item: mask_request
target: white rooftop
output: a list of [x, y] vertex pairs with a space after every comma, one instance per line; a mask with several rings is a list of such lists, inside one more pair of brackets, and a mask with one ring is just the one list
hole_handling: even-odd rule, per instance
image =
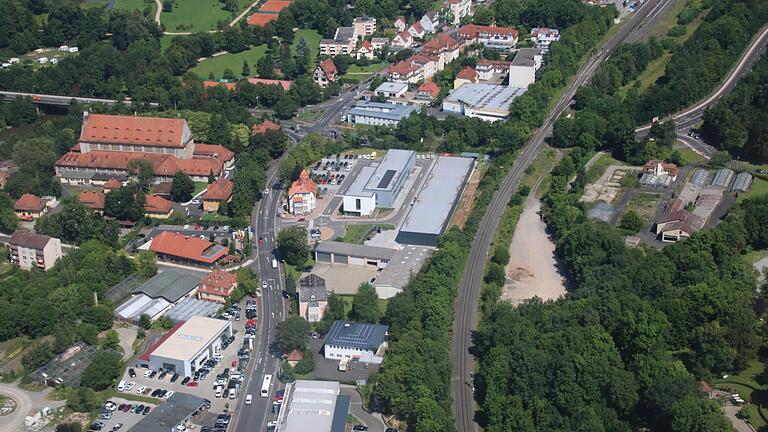
[[403, 91], [407, 91], [408, 88], [408, 84], [403, 83], [385, 82], [378, 86], [375, 90], [376, 93], [380, 92], [389, 93], [399, 93]]
[[284, 432], [330, 431], [333, 421], [336, 402], [340, 391], [340, 384], [336, 382], [296, 380], [293, 386], [293, 391], [285, 396], [290, 398], [286, 407], [288, 411], [285, 417], [285, 426], [279, 429]]
[[222, 330], [231, 325], [230, 321], [216, 319], [198, 316], [192, 316], [183, 324], [167, 339], [151, 353], [151, 355], [169, 358], [188, 360], [192, 358], [215, 338]]
[[445, 99], [446, 102], [462, 103], [473, 108], [508, 111], [509, 107], [513, 100], [524, 93], [527, 89], [493, 84], [476, 83], [466, 83], [457, 89], [452, 91]]

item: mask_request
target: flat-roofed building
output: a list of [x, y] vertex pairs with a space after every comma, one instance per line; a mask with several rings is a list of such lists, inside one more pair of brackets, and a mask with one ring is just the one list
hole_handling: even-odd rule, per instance
[[398, 98], [403, 96], [407, 92], [408, 88], [408, 84], [404, 83], [385, 82], [378, 86], [374, 91], [375, 95], [384, 97], [389, 98]]
[[459, 157], [447, 157], [439, 156], [427, 174], [427, 179], [415, 198], [415, 202], [406, 216], [396, 238], [397, 242], [403, 244], [427, 246], [437, 246], [437, 239], [445, 230], [453, 214], [474, 165], [474, 159]]
[[346, 431], [346, 425], [350, 403], [350, 396], [340, 395], [340, 382], [297, 380], [286, 386], [284, 394], [283, 405], [279, 413], [276, 423], [278, 432], [342, 432]]
[[222, 338], [227, 338], [232, 335], [232, 325], [230, 321], [197, 316], [193, 316], [189, 320], [180, 322], [145, 353], [139, 357], [139, 364], [153, 370], [164, 370], [176, 373], [182, 376], [190, 376], [215, 354], [221, 351]]
[[114, 312], [117, 320], [137, 325], [142, 315], [147, 315], [151, 320], [155, 320], [184, 299], [194, 296], [201, 281], [200, 277], [190, 273], [182, 273], [174, 269], [167, 269], [159, 273], [132, 291], [132, 297], [117, 307]]
[[410, 150], [390, 149], [376, 167], [364, 167], [358, 174], [349, 190], [344, 196], [342, 209], [344, 213], [366, 216], [370, 215], [375, 208], [394, 208], [396, 200], [415, 165], [416, 153]]
[[535, 82], [536, 77], [536, 73], [543, 63], [543, 55], [541, 49], [533, 48], [522, 48], [517, 51], [516, 57], [512, 60], [509, 69], [509, 87], [515, 87], [526, 88]]
[[377, 20], [373, 17], [363, 16], [354, 18], [353, 22], [353, 26], [357, 35], [365, 36], [369, 36], [375, 33]]
[[452, 91], [443, 101], [442, 107], [443, 111], [460, 114], [470, 117], [475, 117], [491, 122], [503, 120], [509, 115], [509, 108], [514, 99], [523, 94], [527, 89], [492, 84], [476, 83], [468, 83]]
[[357, 124], [362, 124], [378, 126], [397, 126], [401, 120], [408, 117], [418, 109], [417, 106], [386, 103], [371, 102], [359, 101], [347, 112], [346, 119], [348, 123]]
[[376, 192], [364, 190], [366, 185], [377, 168], [370, 166], [365, 166], [359, 172], [352, 184], [342, 198], [342, 205], [341, 209], [344, 214], [365, 217], [371, 216], [376, 208]]
[[332, 241], [321, 241], [317, 245], [314, 251], [315, 261], [319, 263], [371, 266], [380, 269], [385, 268], [395, 254], [396, 250], [387, 248]]
[[180, 431], [179, 425], [183, 425], [204, 405], [204, 399], [199, 397], [177, 391], [170, 397], [161, 404], [156, 407], [147, 415], [142, 417], [140, 421], [130, 428], [128, 432], [157, 432]]
[[383, 354], [387, 347], [386, 339], [389, 326], [345, 321], [335, 321], [325, 337], [323, 350], [325, 359], [340, 359], [346, 358], [359, 360], [361, 362], [379, 364], [383, 361]]

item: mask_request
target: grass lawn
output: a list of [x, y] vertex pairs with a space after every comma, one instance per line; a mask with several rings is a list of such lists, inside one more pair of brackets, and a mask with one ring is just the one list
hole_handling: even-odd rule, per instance
[[624, 165], [624, 163], [613, 158], [607, 153], [601, 155], [591, 166], [587, 172], [586, 179], [588, 183], [592, 183], [598, 180], [605, 172], [609, 166], [614, 165]]
[[193, 196], [195, 196], [203, 190], [207, 188], [208, 184], [207, 182], [195, 182], [195, 189], [193, 193]]
[[[537, 157], [525, 171], [525, 174], [520, 184], [533, 188], [538, 180], [552, 169], [554, 161], [557, 155], [557, 151], [549, 147], [545, 147], [544, 151], [540, 152]], [[540, 185], [536, 192], [536, 196], [542, 196], [546, 191], [548, 187], [549, 176], [546, 176]]]
[[743, 259], [749, 263], [751, 265], [763, 258], [768, 257], [768, 250], [758, 250], [750, 252], [743, 256]]
[[768, 181], [755, 177], [753, 180], [753, 184], [747, 192], [739, 194], [737, 199], [737, 203], [742, 201], [747, 198], [768, 194]]
[[757, 376], [763, 372], [763, 364], [758, 361], [753, 361], [745, 370], [736, 375], [729, 376], [728, 378], [716, 380], [712, 383], [714, 387], [724, 390], [739, 394], [744, 400], [751, 403], [747, 407], [747, 411], [750, 415], [750, 423], [759, 431], [768, 426], [768, 387], [758, 384], [756, 380]]
[[[353, 295], [339, 295], [344, 302], [345, 308], [345, 314], [349, 316], [350, 310], [351, 312], [353, 300], [355, 296]], [[383, 315], [385, 313], [388, 301], [387, 299], [377, 299], [379, 309]]]
[[368, 74], [369, 75], [379, 71], [385, 67], [388, 63], [383, 62], [379, 63], [374, 63], [367, 66], [362, 67], [355, 64], [350, 65], [345, 75], [353, 74], [354, 75]]
[[626, 208], [625, 212], [632, 210], [636, 212], [643, 220], [647, 224], [655, 214], [657, 205], [660, 198], [660, 194], [652, 193], [638, 193], [631, 199]]
[[675, 148], [682, 156], [686, 162], [691, 163], [695, 163], [704, 159], [701, 156], [689, 148], [685, 146], [680, 146], [682, 147]]
[[312, 61], [311, 64], [313, 68], [314, 66], [319, 49], [319, 44], [322, 37], [316, 30], [308, 29], [300, 29], [295, 32], [294, 40], [291, 48], [291, 52], [295, 55], [296, 51], [296, 47], [303, 36], [307, 42], [309, 46]]
[[382, 224], [384, 225], [361, 224], [359, 225], [347, 225], [344, 237], [342, 237], [342, 241], [348, 243], [362, 244], [366, 240], [369, 233], [377, 226], [381, 227], [382, 230], [390, 230], [395, 228], [394, 225]]
[[218, 21], [225, 21], [228, 25], [231, 20], [252, 3], [250, 0], [238, 0], [240, 7], [237, 13], [233, 14], [223, 9], [223, 4], [217, 0], [176, 0], [175, 5], [172, 12], [163, 12], [160, 18], [161, 22], [165, 25], [166, 31], [172, 32], [199, 31], [216, 30]]
[[265, 54], [267, 48], [266, 45], [260, 45], [249, 50], [234, 54], [227, 53], [216, 57], [212, 57], [202, 61], [199, 64], [190, 70], [203, 79], [208, 79], [209, 74], [213, 73], [215, 79], [220, 79], [223, 75], [225, 69], [229, 69], [233, 71], [235, 75], [239, 77], [242, 69], [243, 61], [247, 60], [252, 71], [253, 71], [259, 58]]
[[160, 39], [161, 52], [164, 52], [169, 46], [170, 48], [173, 39], [178, 36], [167, 35], [163, 35]]
[[[126, 10], [131, 11], [136, 10], [143, 11], [145, 7], [149, 6], [151, 13], [150, 17], [154, 17], [156, 9], [156, 4], [154, 0], [116, 0], [115, 3], [114, 8], [120, 10]], [[102, 2], [102, 3], [106, 4], [106, 1]]]
[[315, 120], [320, 117], [323, 113], [322, 111], [306, 110], [307, 111], [302, 111], [298, 113], [298, 118], [299, 120], [307, 122], [311, 122]]

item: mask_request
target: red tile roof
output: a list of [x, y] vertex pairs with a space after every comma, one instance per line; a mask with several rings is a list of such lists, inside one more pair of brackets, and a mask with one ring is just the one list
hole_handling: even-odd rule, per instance
[[420, 22], [416, 22], [411, 26], [417, 34], [420, 34], [424, 32], [424, 29]]
[[40, 212], [44, 209], [46, 205], [45, 201], [33, 194], [25, 193], [16, 201], [13, 208], [17, 211], [36, 212]]
[[153, 214], [166, 215], [172, 212], [173, 207], [172, 202], [156, 194], [148, 194], [145, 198], [145, 202], [144, 209], [145, 213]]
[[475, 39], [480, 35], [511, 35], [515, 38], [518, 38], [519, 33], [516, 29], [508, 27], [482, 26], [474, 24], [469, 24], [460, 28], [457, 33], [461, 37], [465, 39]]
[[419, 93], [428, 93], [432, 98], [436, 97], [439, 93], [440, 89], [433, 81], [429, 80], [420, 86], [418, 90]]
[[101, 192], [95, 191], [82, 191], [79, 195], [79, 201], [89, 208], [93, 210], [104, 210], [105, 204], [105, 194]]
[[282, 80], [259, 78], [247, 78], [248, 82], [254, 85], [260, 84], [269, 85], [278, 85], [282, 87], [284, 91], [289, 91], [291, 87], [293, 82], [289, 80]]
[[253, 134], [261, 134], [265, 133], [270, 130], [280, 130], [282, 126], [269, 120], [266, 120], [258, 124], [253, 125], [251, 129]]
[[192, 236], [185, 236], [181, 234], [164, 231], [152, 239], [150, 250], [161, 254], [209, 264], [212, 264], [227, 255], [229, 249], [225, 247], [215, 245], [209, 241]]
[[194, 147], [193, 157], [197, 158], [202, 157], [210, 157], [218, 159], [224, 162], [227, 162], [233, 158], [234, 158], [234, 152], [220, 145], [206, 144], [195, 143], [195, 149]]
[[225, 82], [215, 81], [206, 80], [202, 82], [203, 88], [207, 88], [214, 87], [221, 85], [225, 87], [229, 90], [234, 90], [236, 87], [236, 83]]
[[397, 34], [403, 41], [404, 42], [412, 41], [413, 40], [413, 36], [407, 31], [402, 31]]
[[70, 152], [63, 155], [56, 163], [57, 167], [73, 167], [97, 169], [127, 170], [128, 164], [132, 159], [143, 159], [149, 161], [154, 168], [154, 175], [172, 176], [179, 171], [192, 176], [207, 176], [212, 172], [217, 176], [223, 171], [223, 162], [218, 159], [209, 157], [181, 160], [172, 155], [152, 154], [132, 152], [102, 151], [92, 151], [87, 153], [78, 153]]
[[13, 245], [36, 249], [43, 249], [51, 239], [51, 237], [39, 234], [35, 234], [25, 230], [16, 230], [9, 239], [9, 244]]
[[461, 79], [468, 80], [474, 83], [476, 83], [479, 79], [478, 73], [471, 67], [467, 66], [456, 74], [456, 79]]
[[325, 75], [331, 80], [334, 78], [337, 73], [337, 69], [335, 65], [331, 59], [324, 59], [319, 65]]
[[666, 172], [671, 176], [676, 177], [679, 171], [677, 165], [671, 163], [667, 163], [661, 160], [650, 160], [644, 164], [642, 168], [642, 172], [647, 173], [654, 173], [658, 165], [662, 165], [661, 166], [662, 171]]
[[118, 189], [122, 188], [123, 184], [119, 181], [113, 178], [111, 179], [110, 179], [104, 184], [103, 188], [106, 189], [111, 190]]
[[374, 48], [370, 41], [366, 40], [364, 40], [358, 49], [358, 51], [364, 48], [370, 52], [372, 52]]
[[455, 50], [459, 48], [460, 44], [457, 40], [445, 34], [441, 34], [424, 44], [423, 51], [427, 53], [440, 54], [444, 52], [451, 51]]
[[408, 76], [413, 73], [420, 69], [408, 60], [403, 60], [393, 65], [388, 68], [388, 72], [391, 74], [395, 74], [404, 77]]
[[297, 350], [292, 351], [286, 355], [286, 361], [295, 362], [301, 361], [303, 357], [303, 355], [301, 351]]
[[288, 196], [291, 197], [298, 193], [316, 193], [317, 186], [315, 182], [310, 179], [306, 170], [302, 170], [299, 179], [298, 179], [292, 183], [288, 191]]
[[227, 297], [227, 296], [231, 295], [237, 281], [237, 275], [216, 269], [206, 275], [201, 282], [198, 288], [198, 292]]
[[185, 119], [175, 118], [160, 118], [96, 114], [90, 114], [84, 118], [80, 139], [81, 142], [118, 143], [179, 148], [184, 147], [184, 130], [186, 123]]
[[209, 185], [206, 191], [203, 195], [203, 199], [206, 200], [227, 201], [231, 197], [234, 184], [232, 181], [225, 178], [220, 178], [214, 182]]

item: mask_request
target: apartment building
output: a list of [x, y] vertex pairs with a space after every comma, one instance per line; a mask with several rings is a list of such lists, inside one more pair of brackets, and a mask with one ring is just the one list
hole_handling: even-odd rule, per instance
[[12, 264], [20, 268], [27, 270], [34, 268], [42, 270], [47, 270], [53, 267], [58, 259], [62, 257], [61, 243], [59, 239], [22, 230], [16, 230], [7, 243], [9, 250], [9, 259]]

